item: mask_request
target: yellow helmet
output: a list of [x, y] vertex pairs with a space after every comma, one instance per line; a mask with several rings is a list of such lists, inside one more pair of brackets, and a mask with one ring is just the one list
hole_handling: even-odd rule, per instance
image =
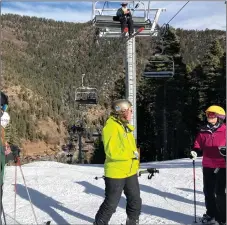
[[215, 105], [211, 105], [213, 106], [207, 107], [209, 108], [205, 111], [207, 115], [208, 112], [211, 112], [216, 113], [218, 117], [223, 118], [225, 118], [226, 114], [224, 109], [222, 107]]
[[112, 109], [113, 113], [119, 115], [123, 113], [127, 110], [131, 108], [132, 106], [131, 102], [129, 100], [125, 99], [118, 99], [120, 100], [115, 100], [112, 105]]

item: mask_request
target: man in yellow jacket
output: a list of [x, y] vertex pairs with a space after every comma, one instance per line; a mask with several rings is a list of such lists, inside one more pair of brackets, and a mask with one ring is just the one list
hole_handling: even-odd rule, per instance
[[123, 190], [127, 200], [126, 210], [127, 216], [126, 225], [135, 225], [139, 224], [139, 217], [141, 210], [141, 206], [142, 202], [140, 196], [140, 191], [137, 173], [139, 166], [139, 155], [133, 134], [134, 127], [128, 123], [130, 122], [132, 115], [132, 104], [126, 99], [115, 100], [112, 106], [112, 112], [103, 129], [102, 136], [106, 158], [104, 167], [105, 173], [105, 199], [98, 211], [95, 217], [94, 225], [107, 225], [112, 216], [115, 212], [121, 197]]

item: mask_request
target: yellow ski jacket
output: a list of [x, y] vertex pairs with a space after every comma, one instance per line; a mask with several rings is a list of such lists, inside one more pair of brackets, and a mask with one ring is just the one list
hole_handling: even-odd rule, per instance
[[139, 160], [135, 158], [134, 151], [137, 151], [135, 140], [133, 134], [134, 127], [128, 123], [126, 128], [119, 120], [112, 116], [110, 116], [105, 125], [102, 132], [102, 138], [104, 146], [104, 150], [106, 155], [105, 165], [104, 163], [105, 176], [111, 178], [124, 178], [129, 177], [136, 174], [138, 170], [139, 166]]

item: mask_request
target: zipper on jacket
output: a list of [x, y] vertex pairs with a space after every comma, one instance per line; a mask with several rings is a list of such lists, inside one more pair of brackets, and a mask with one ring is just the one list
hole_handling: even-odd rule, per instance
[[[130, 145], [130, 142], [128, 137], [128, 133], [124, 125], [119, 121], [115, 120], [115, 121], [121, 125], [125, 131], [126, 135], [129, 145]], [[129, 175], [130, 174], [132, 170], [133, 162], [134, 159], [132, 157], [131, 161], [132, 160], [129, 173], [126, 175]]]

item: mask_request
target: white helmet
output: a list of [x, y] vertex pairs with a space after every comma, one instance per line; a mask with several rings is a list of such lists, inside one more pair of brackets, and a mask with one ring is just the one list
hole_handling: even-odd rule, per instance
[[10, 117], [8, 113], [6, 112], [4, 112], [1, 117], [1, 126], [5, 129], [7, 125], [8, 125], [10, 121]]
[[112, 104], [112, 112], [117, 115], [121, 115], [122, 114], [127, 110], [132, 107], [132, 103], [129, 100], [125, 99], [117, 99], [119, 100], [115, 100]]

